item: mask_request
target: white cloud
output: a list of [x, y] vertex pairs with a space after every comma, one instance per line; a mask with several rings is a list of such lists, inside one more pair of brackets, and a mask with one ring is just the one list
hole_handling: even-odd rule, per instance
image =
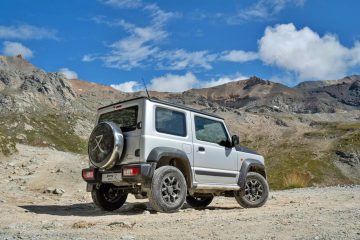
[[[189, 72], [183, 75], [170, 74], [166, 74], [162, 76], [151, 79], [148, 88], [149, 90], [163, 92], [182, 92], [190, 89], [197, 88], [205, 88], [212, 87], [228, 83], [233, 81], [237, 81], [249, 78], [239, 73], [233, 75], [227, 76], [223, 76], [216, 79], [215, 78], [208, 81], [202, 81], [197, 78], [193, 73]], [[127, 92], [133, 92], [143, 90], [142, 84], [136, 81], [129, 81], [124, 83], [116, 84], [111, 84], [110, 86], [120, 91]]]
[[[107, 21], [102, 17], [98, 17], [94, 20], [98, 23], [103, 23], [113, 27], [118, 25], [130, 34], [126, 37], [121, 39], [109, 45], [110, 53], [97, 56], [90, 55], [88, 54], [84, 56], [82, 60], [86, 62], [92, 61], [97, 59], [102, 60], [107, 67], [129, 70], [136, 68], [142, 67], [149, 62], [153, 61], [160, 50], [157, 45], [168, 36], [168, 33], [163, 29], [166, 22], [170, 19], [176, 16], [176, 13], [163, 11], [155, 4], [143, 4], [142, 9], [150, 14], [151, 18], [151, 24], [144, 27], [140, 27], [122, 20], [112, 21], [114, 22]], [[122, 1], [110, 1], [115, 3], [124, 2]]]
[[299, 80], [322, 79], [332, 79], [342, 77], [345, 75], [349, 67], [360, 63], [359, 59], [360, 47], [359, 43], [356, 43], [353, 49], [345, 48], [334, 35], [327, 34], [322, 37], [307, 27], [297, 30], [294, 25], [291, 23], [278, 25], [274, 27], [267, 27], [264, 35], [259, 41], [259, 55], [262, 61], [267, 64], [277, 66], [281, 68], [295, 72], [299, 76]]
[[273, 18], [287, 7], [292, 6], [298, 7], [303, 6], [306, 0], [259, 0], [249, 7], [244, 9], [239, 10], [237, 15], [228, 18], [228, 23], [232, 24], [236, 24], [241, 23], [245, 21], [259, 21], [268, 20]]
[[154, 78], [150, 81], [151, 83], [149, 87], [150, 90], [165, 92], [182, 92], [190, 89], [194, 87], [198, 82], [198, 80], [195, 75], [190, 72], [189, 72], [184, 75], [180, 75], [168, 74], [165, 75], [160, 77]]
[[139, 83], [135, 81], [130, 81], [119, 84], [111, 84], [110, 86], [120, 91], [127, 92], [132, 92], [139, 91], [141, 88]]
[[120, 8], [137, 8], [142, 6], [142, 1], [140, 0], [103, 0], [102, 2], [107, 5]]
[[351, 54], [350, 58], [351, 60], [351, 64], [352, 66], [359, 65], [360, 65], [360, 42], [358, 41], [356, 41], [353, 48], [351, 49], [351, 53], [349, 54]]
[[202, 82], [201, 87], [206, 88], [212, 87], [228, 83], [230, 82], [243, 80], [248, 79], [248, 77], [243, 75], [239, 73], [236, 74], [232, 76], [223, 76], [217, 79], [213, 79], [209, 81]]
[[202, 68], [207, 70], [212, 69], [211, 63], [216, 59], [216, 55], [208, 53], [208, 51], [202, 51], [188, 52], [182, 49], [167, 51], [160, 52], [157, 56], [158, 62], [158, 66], [160, 69], [177, 70], [181, 70], [189, 68]]
[[[142, 67], [149, 58], [152, 55], [158, 52], [160, 50], [152, 43], [161, 37], [161, 33], [154, 31], [150, 31], [150, 29], [138, 28], [128, 37], [124, 39], [117, 41], [110, 45], [111, 51], [108, 55], [101, 56], [100, 59], [104, 61], [105, 65], [109, 67], [130, 70], [137, 67]], [[145, 32], [149, 32], [149, 35], [145, 36]]]
[[[109, 21], [103, 16], [95, 16], [92, 20], [99, 24], [104, 24], [111, 27], [121, 27], [130, 35], [108, 45], [110, 49], [108, 53], [96, 55], [91, 54], [87, 54], [82, 57], [82, 61], [89, 62], [96, 60], [101, 60], [106, 67], [115, 68], [125, 70], [131, 70], [135, 68], [143, 68], [150, 65], [155, 66], [159, 69], [164, 70], [204, 69], [208, 70], [212, 69], [212, 64], [218, 60], [240, 62], [255, 60], [257, 56], [255, 52], [247, 52], [239, 50], [227, 51], [220, 53], [212, 53], [206, 50], [194, 51], [188, 51], [184, 49], [177, 49], [163, 50], [160, 46], [167, 38], [169, 34], [165, 29], [165, 24], [171, 19], [180, 15], [174, 12], [167, 12], [161, 9], [155, 4], [142, 3], [139, 6], [137, 3], [138, 8], [145, 12], [149, 13], [151, 21], [149, 25], [141, 27], [135, 25], [124, 20], [117, 20]], [[127, 3], [123, 1], [114, 0], [112, 1], [103, 1], [103, 3], [125, 8]]]
[[237, 62], [241, 62], [239, 63], [255, 60], [258, 58], [258, 54], [255, 52], [248, 52], [241, 50], [232, 50], [230, 51], [224, 51], [220, 57], [220, 60], [224, 61]]
[[68, 68], [62, 68], [58, 71], [63, 74], [64, 74], [67, 79], [76, 79], [78, 78], [78, 74], [74, 71], [73, 71]]
[[95, 57], [91, 55], [85, 55], [82, 57], [82, 61], [85, 62], [90, 62], [96, 60], [96, 57]]
[[32, 39], [57, 39], [56, 32], [56, 30], [33, 26], [31, 25], [23, 24], [25, 25], [12, 26], [8, 26], [0, 25], [0, 38], [5, 39], [21, 39], [25, 40]]
[[144, 10], [149, 12], [151, 17], [152, 24], [156, 27], [161, 28], [159, 27], [163, 27], [163, 25], [171, 19], [175, 17], [179, 17], [180, 15], [179, 13], [175, 12], [168, 12], [163, 10], [155, 4], [148, 4], [144, 6]]
[[7, 41], [3, 42], [3, 54], [8, 56], [12, 56], [21, 55], [25, 58], [30, 58], [33, 56], [33, 52], [31, 50], [20, 43], [18, 42], [14, 42]]

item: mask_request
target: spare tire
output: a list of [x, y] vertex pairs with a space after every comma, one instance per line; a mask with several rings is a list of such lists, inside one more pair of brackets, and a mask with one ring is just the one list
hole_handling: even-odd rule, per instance
[[124, 143], [124, 138], [120, 128], [116, 123], [106, 121], [100, 123], [95, 127], [90, 136], [88, 143], [88, 154], [90, 162], [96, 167], [106, 169], [108, 169], [114, 166], [116, 162], [121, 156], [123, 151]]

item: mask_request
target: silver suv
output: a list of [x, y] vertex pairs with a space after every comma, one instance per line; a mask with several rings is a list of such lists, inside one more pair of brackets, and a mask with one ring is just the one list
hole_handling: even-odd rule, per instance
[[239, 146], [239, 138], [235, 135], [231, 136], [225, 125], [224, 118], [184, 106], [153, 99], [143, 97], [117, 103], [98, 109], [97, 124], [89, 138], [88, 149], [90, 167], [82, 170], [82, 177], [87, 183], [87, 191], [91, 192], [94, 203], [103, 210], [112, 211], [121, 207], [125, 202], [129, 193], [134, 194], [136, 198], [149, 198], [150, 205], [154, 210], [162, 212], [174, 212], [180, 209], [186, 201], [190, 206], [198, 208], [205, 207], [210, 204], [214, 196], [225, 196], [234, 197], [242, 207], [260, 207], [266, 202], [268, 195], [268, 188], [263, 157], [257, 153], [244, 147]]

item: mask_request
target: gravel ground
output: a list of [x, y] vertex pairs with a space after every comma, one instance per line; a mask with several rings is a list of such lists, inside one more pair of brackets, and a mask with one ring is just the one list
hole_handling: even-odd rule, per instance
[[0, 239], [235, 239], [360, 239], [360, 186], [340, 186], [334, 187], [297, 189], [271, 192], [267, 204], [263, 207], [255, 209], [242, 209], [233, 198], [216, 197], [210, 206], [205, 209], [199, 210], [192, 209], [185, 205], [179, 212], [173, 214], [155, 213], [149, 206], [146, 200], [136, 200], [133, 196], [129, 196], [127, 203], [119, 210], [111, 213], [103, 212], [94, 207], [81, 179], [80, 172], [81, 168], [86, 165], [86, 157], [61, 152], [45, 148], [37, 148], [20, 145], [18, 154], [0, 161]]

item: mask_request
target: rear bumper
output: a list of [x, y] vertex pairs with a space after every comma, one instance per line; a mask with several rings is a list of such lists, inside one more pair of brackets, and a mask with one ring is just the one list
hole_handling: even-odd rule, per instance
[[[130, 164], [126, 165], [116, 166], [110, 170], [101, 170], [97, 168], [90, 168], [82, 169], [82, 177], [84, 181], [90, 184], [93, 184], [102, 183], [102, 175], [105, 174], [121, 173], [121, 177], [122, 179], [118, 181], [116, 180], [115, 179], [114, 183], [126, 183], [130, 184], [143, 183], [147, 181], [151, 180], [154, 172], [155, 166], [154, 164], [142, 163], [144, 164]], [[137, 175], [135, 176], [124, 176], [123, 171], [123, 170], [127, 168], [138, 168], [139, 170]], [[105, 182], [108, 183], [112, 183], [110, 182]]]

